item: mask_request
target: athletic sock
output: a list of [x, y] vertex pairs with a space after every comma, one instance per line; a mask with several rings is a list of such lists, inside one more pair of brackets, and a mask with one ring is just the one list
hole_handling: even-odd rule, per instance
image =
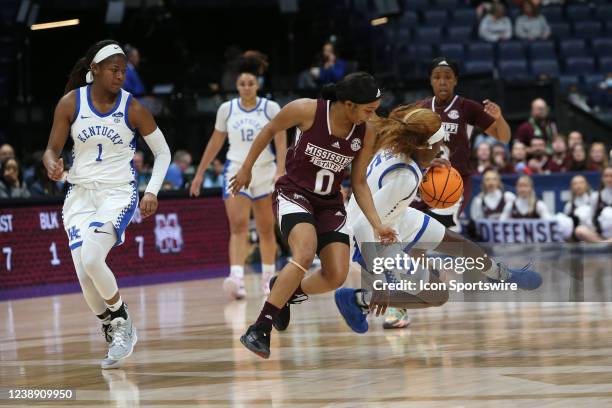
[[486, 276], [493, 279], [498, 280], [506, 280], [510, 278], [510, 273], [507, 268], [503, 263], [499, 262], [492, 258], [491, 257], [492, 266], [486, 271], [481, 272]]
[[102, 314], [98, 315], [97, 316], [101, 323], [105, 325], [110, 324], [111, 317], [111, 313], [109, 309], [106, 309]]
[[230, 276], [242, 279], [244, 278], [244, 267], [240, 265], [231, 265], [230, 270]]
[[274, 320], [277, 316], [281, 309], [266, 301], [257, 320], [255, 324], [262, 328], [267, 332], [271, 332], [272, 328], [272, 324]]
[[128, 316], [126, 308], [124, 303], [120, 297], [118, 301], [112, 305], [108, 304], [107, 305], [108, 308], [110, 312], [110, 316], [111, 320], [113, 320], [118, 317], [123, 317], [126, 321], [128, 318]]
[[362, 309], [369, 309], [369, 305], [371, 298], [371, 293], [368, 291], [363, 289], [359, 289], [355, 292], [355, 296], [356, 302]]

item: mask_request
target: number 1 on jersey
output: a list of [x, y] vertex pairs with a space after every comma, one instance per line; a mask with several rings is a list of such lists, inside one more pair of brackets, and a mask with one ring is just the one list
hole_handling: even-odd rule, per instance
[[96, 159], [97, 162], [101, 162], [102, 160], [101, 155], [102, 157], [102, 144], [97, 144], [98, 150], [98, 157]]

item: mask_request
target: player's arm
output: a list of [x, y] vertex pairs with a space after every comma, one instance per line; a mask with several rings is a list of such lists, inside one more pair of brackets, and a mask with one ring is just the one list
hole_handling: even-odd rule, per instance
[[382, 188], [375, 192], [373, 196], [374, 205], [380, 218], [383, 223], [387, 222], [387, 219], [392, 215], [394, 210], [400, 205], [400, 203], [410, 197], [418, 187], [415, 175], [409, 170], [405, 168], [397, 168], [384, 176], [382, 180]]
[[287, 136], [286, 129], [275, 134], [274, 139], [275, 146], [276, 150], [276, 162], [277, 168], [276, 172], [275, 181], [279, 178], [285, 174], [285, 164], [287, 148]]
[[371, 160], [374, 153], [375, 133], [373, 126], [366, 124], [366, 131], [363, 148], [358, 152], [353, 163], [351, 174], [351, 184], [356, 201], [363, 213], [374, 230], [376, 237], [385, 243], [396, 242], [396, 232], [391, 228], [383, 225], [376, 209], [370, 188], [367, 183], [366, 175], [367, 167]]
[[170, 151], [164, 136], [159, 128], [150, 112], [145, 108], [134, 98], [132, 98], [128, 110], [128, 114], [130, 125], [134, 128], [138, 130], [151, 150], [154, 156], [154, 163], [151, 178], [146, 188], [145, 193], [141, 201], [140, 210], [143, 217], [146, 217], [155, 213], [158, 205], [157, 199], [157, 195], [162, 185], [171, 160]]
[[250, 184], [252, 167], [259, 156], [272, 140], [276, 134], [298, 125], [303, 131], [309, 127], [315, 115], [316, 107], [316, 100], [308, 99], [299, 99], [291, 102], [281, 109], [279, 113], [266, 125], [256, 137], [243, 164], [237, 173], [230, 181], [230, 189], [233, 195]]
[[493, 102], [487, 99], [483, 102], [484, 104], [484, 112], [494, 118], [495, 121], [487, 128], [485, 129], [485, 133], [504, 143], [509, 143], [511, 138], [511, 130], [509, 125], [506, 121], [502, 114], [501, 110], [499, 106]]
[[223, 132], [217, 129], [215, 129], [210, 139], [209, 140], [201, 158], [200, 163], [196, 171], [190, 187], [190, 196], [199, 196], [201, 190], [204, 174], [210, 163], [217, 155], [222, 148], [227, 137], [227, 132]]
[[55, 108], [53, 123], [47, 146], [42, 159], [49, 178], [55, 181], [61, 180], [63, 176], [64, 166], [63, 160], [60, 156], [69, 134], [70, 130], [71, 122], [75, 113], [76, 107], [76, 101], [77, 93], [72, 91], [62, 97]]

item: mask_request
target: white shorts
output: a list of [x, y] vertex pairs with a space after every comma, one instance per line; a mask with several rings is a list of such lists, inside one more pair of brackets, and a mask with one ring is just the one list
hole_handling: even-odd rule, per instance
[[68, 236], [70, 249], [74, 250], [82, 245], [84, 233], [89, 228], [100, 227], [108, 222], [112, 223], [117, 235], [115, 246], [123, 244], [125, 236], [125, 230], [131, 221], [137, 207], [139, 199], [136, 182], [125, 185], [97, 190], [87, 189], [78, 185], [70, 186], [64, 202], [62, 213], [64, 227]]
[[[244, 188], [238, 193], [249, 198], [254, 201], [265, 197], [271, 194], [274, 190], [274, 177], [276, 173], [276, 162], [269, 162], [260, 165], [256, 164], [252, 170], [252, 177], [251, 182], [248, 188]], [[230, 179], [237, 173], [242, 164], [241, 162], [233, 161], [228, 159], [225, 164], [223, 175], [223, 200], [227, 199], [230, 195], [228, 187]]]

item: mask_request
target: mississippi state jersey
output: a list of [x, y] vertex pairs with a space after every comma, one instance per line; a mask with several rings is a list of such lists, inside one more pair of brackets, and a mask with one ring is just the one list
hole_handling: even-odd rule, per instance
[[[372, 194], [378, 214], [384, 224], [393, 225], [415, 198], [423, 176], [420, 168], [413, 160], [402, 155], [393, 155], [389, 150], [381, 150], [374, 157], [367, 168], [367, 182]], [[347, 209], [349, 226], [355, 221], [362, 212], [353, 196], [351, 197]], [[384, 188], [387, 184], [390, 188]]]
[[340, 185], [344, 177], [344, 170], [350, 164], [357, 153], [362, 147], [365, 135], [366, 124], [354, 125], [348, 135], [344, 138], [339, 138], [332, 135], [329, 115], [331, 105], [330, 101], [318, 99], [315, 116], [312, 126], [303, 133], [297, 129], [294, 144], [287, 150], [286, 165], [286, 175], [279, 179], [279, 186], [287, 182], [319, 195], [334, 195], [340, 191]]
[[91, 87], [87, 86], [76, 89], [76, 107], [71, 127], [71, 136], [74, 142], [73, 153], [73, 164], [69, 171], [67, 179], [69, 183], [83, 186], [87, 188], [97, 188], [100, 184], [107, 185], [120, 185], [129, 183], [135, 180], [135, 172], [132, 162], [136, 146], [135, 134], [128, 121], [128, 107], [132, 97], [130, 93], [122, 89], [118, 95], [115, 106], [108, 112], [104, 114], [97, 111], [93, 104], [91, 97]]
[[[216, 118], [215, 129], [219, 131], [228, 133], [229, 147], [226, 158], [234, 162], [242, 163], [248, 154], [253, 141], [263, 128], [281, 110], [278, 104], [265, 98], [258, 98], [255, 108], [248, 110], [244, 109], [240, 103], [240, 98], [236, 98], [222, 104], [218, 109]], [[261, 154], [256, 161], [256, 165], [266, 164], [275, 160], [275, 157], [270, 145]]]
[[446, 132], [444, 152], [446, 156], [451, 162], [452, 166], [463, 176], [470, 175], [469, 161], [471, 156], [470, 137], [475, 126], [485, 131], [496, 120], [484, 111], [484, 107], [478, 102], [456, 95], [448, 105], [437, 105], [435, 97], [425, 99], [420, 102], [421, 107], [429, 109], [439, 114]]

